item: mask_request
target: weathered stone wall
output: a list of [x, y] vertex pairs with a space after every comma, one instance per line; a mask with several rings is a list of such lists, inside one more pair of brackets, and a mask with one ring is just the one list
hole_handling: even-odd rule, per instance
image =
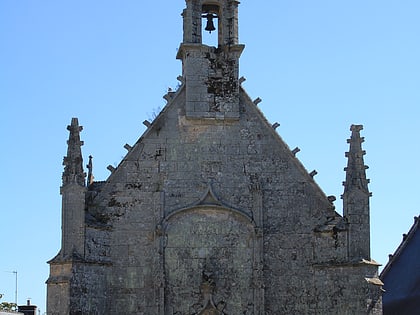
[[[244, 92], [240, 96], [240, 120], [201, 120], [187, 119], [185, 115], [185, 95], [182, 87], [174, 99], [127, 155], [110, 177], [92, 197], [89, 204], [90, 227], [87, 231], [86, 247], [88, 260], [113, 263], [102, 267], [104, 287], [100, 288], [100, 282], [90, 283], [90, 273], [84, 270], [84, 280], [92, 292], [103, 292], [111, 303], [106, 308], [110, 314], [124, 313], [147, 314], [199, 314], [207, 305], [227, 314], [366, 314], [367, 303], [365, 273], [360, 266], [347, 264], [347, 233], [343, 230], [327, 229], [316, 233], [316, 227], [324, 224], [328, 217], [337, 217], [332, 205], [294, 155], [278, 136]], [[91, 301], [84, 305], [96, 304]]]
[[183, 212], [171, 218], [165, 231], [167, 240], [165, 246], [165, 254], [166, 294], [165, 303], [171, 306], [168, 310], [170, 314], [198, 314], [206, 304], [205, 298], [200, 290], [203, 283], [203, 277], [208, 277], [214, 286], [211, 295], [214, 305], [224, 309], [227, 314], [238, 313], [238, 310], [246, 311], [250, 303], [254, 304], [253, 279], [253, 273], [255, 241], [254, 229], [248, 220], [240, 215], [228, 210], [211, 207], [202, 207]]
[[239, 67], [239, 58], [244, 47], [243, 45], [237, 45], [233, 47], [218, 48], [202, 45], [186, 44], [182, 44], [179, 49], [177, 58], [182, 59], [183, 65], [183, 77], [185, 81], [186, 97], [186, 118], [239, 119], [239, 85], [238, 81]]
[[109, 266], [98, 263], [96, 264], [79, 262], [74, 264], [73, 269], [73, 275], [71, 280], [70, 293], [70, 315], [96, 314], [108, 314], [108, 296], [106, 278]]
[[47, 282], [48, 285], [47, 298], [50, 311], [49, 314], [54, 315], [60, 315], [60, 312], [64, 314], [69, 314], [70, 308], [70, 282], [72, 275], [72, 263], [67, 263], [63, 264], [50, 264], [50, 274], [49, 278]]

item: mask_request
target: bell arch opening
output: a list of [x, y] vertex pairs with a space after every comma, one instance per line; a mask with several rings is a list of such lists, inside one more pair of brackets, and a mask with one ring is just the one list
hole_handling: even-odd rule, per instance
[[221, 13], [220, 6], [216, 4], [203, 4], [202, 7], [201, 22], [202, 36], [202, 44], [210, 46], [218, 47], [221, 43], [221, 30], [222, 26], [221, 19]]

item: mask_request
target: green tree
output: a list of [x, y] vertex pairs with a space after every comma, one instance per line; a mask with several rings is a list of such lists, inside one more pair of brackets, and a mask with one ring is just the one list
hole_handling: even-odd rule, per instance
[[[0, 311], [16, 311], [17, 309], [17, 305], [16, 303], [2, 302], [0, 304]], [[0, 300], [3, 296], [3, 294], [0, 294]]]

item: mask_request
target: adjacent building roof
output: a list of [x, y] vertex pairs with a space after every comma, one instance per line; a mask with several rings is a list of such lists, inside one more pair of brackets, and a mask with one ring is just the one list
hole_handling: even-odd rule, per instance
[[419, 217], [415, 217], [413, 225], [408, 233], [403, 235], [403, 241], [396, 250], [394, 254], [391, 255], [388, 263], [384, 268], [380, 276], [385, 285], [384, 286], [385, 291], [383, 297], [383, 305], [384, 315], [401, 314], [409, 315], [412, 314], [418, 314], [420, 307], [420, 246]]

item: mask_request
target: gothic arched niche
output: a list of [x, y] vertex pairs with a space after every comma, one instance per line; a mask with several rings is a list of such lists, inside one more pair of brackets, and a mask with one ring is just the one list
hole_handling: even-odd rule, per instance
[[254, 305], [254, 261], [256, 238], [253, 222], [246, 216], [237, 211], [215, 206], [201, 206], [179, 212], [168, 218], [164, 227], [166, 240], [164, 250], [165, 272], [165, 314], [180, 314], [184, 315], [201, 314], [241, 314], [249, 309], [249, 305]]

